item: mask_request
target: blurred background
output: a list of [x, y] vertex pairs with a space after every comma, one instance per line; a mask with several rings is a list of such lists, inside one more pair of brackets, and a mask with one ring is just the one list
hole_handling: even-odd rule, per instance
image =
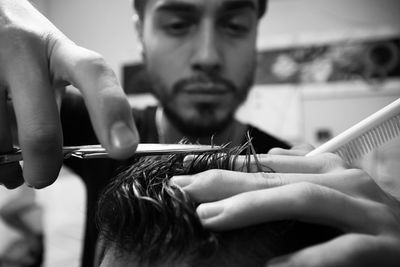
[[[317, 146], [389, 103], [400, 97], [400, 0], [270, 0], [268, 13], [260, 22], [258, 46], [259, 53], [256, 82], [247, 100], [237, 113], [237, 118], [294, 144], [304, 142]], [[131, 105], [140, 108], [156, 104], [155, 100], [149, 92], [142, 69], [139, 45], [132, 20], [132, 8], [129, 0], [30, 0], [33, 4], [70, 38], [79, 44], [102, 54], [115, 70], [129, 97]], [[32, 197], [39, 203], [50, 203], [48, 198], [66, 202], [69, 218], [73, 212], [73, 220], [64, 220], [65, 212], [57, 212], [48, 205], [38, 205], [46, 211], [42, 224], [49, 234], [44, 237], [47, 241], [44, 266], [79, 266], [80, 241], [84, 219], [84, 188], [77, 178], [67, 170], [62, 174], [65, 178], [56, 181], [57, 186], [41, 191]], [[374, 177], [378, 177], [393, 194], [400, 195], [400, 187], [392, 181], [400, 178], [400, 137], [369, 154], [357, 163]], [[0, 259], [11, 239], [16, 240], [17, 232], [0, 220]], [[9, 202], [18, 192], [8, 192], [0, 187], [0, 204]], [[62, 195], [66, 187], [71, 189], [66, 200]]]

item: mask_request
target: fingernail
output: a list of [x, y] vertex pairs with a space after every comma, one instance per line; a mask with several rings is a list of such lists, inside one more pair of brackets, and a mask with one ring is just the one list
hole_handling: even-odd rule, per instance
[[181, 176], [176, 176], [172, 177], [170, 181], [174, 184], [180, 187], [185, 187], [191, 183], [191, 176], [183, 175]]
[[197, 213], [200, 219], [204, 220], [212, 218], [217, 216], [222, 213], [224, 208], [223, 207], [222, 205], [213, 203], [212, 204], [205, 203], [207, 204], [200, 204], [197, 208]]
[[132, 146], [135, 144], [135, 139], [133, 131], [123, 122], [120, 121], [115, 123], [114, 124], [111, 129], [111, 141], [112, 145], [116, 148], [124, 148]]

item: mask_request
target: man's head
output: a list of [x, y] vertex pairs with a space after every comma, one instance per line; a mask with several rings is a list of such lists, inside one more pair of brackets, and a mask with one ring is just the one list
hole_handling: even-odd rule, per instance
[[[143, 20], [144, 14], [145, 4], [150, 0], [133, 0], [133, 6], [140, 19]], [[267, 2], [270, 0], [258, 0], [258, 17], [261, 18], [265, 13], [267, 5]]]
[[[173, 175], [191, 174], [213, 168], [226, 169], [233, 169], [241, 166], [232, 166], [231, 157], [208, 153], [194, 158], [190, 164], [185, 164], [181, 156], [163, 156], [142, 158], [120, 173], [109, 185], [101, 197], [98, 207], [98, 218], [100, 234], [102, 256], [100, 256], [101, 267], [146, 267], [150, 266], [187, 267], [264, 266], [267, 261], [273, 257], [285, 254], [327, 238], [327, 233], [315, 227], [309, 228], [297, 223], [287, 221], [262, 224], [225, 232], [213, 232], [203, 228], [195, 211], [197, 204], [192, 202], [182, 189], [168, 182]], [[227, 151], [228, 156], [237, 152]]]
[[239, 105], [244, 101], [253, 82], [256, 59], [256, 52], [255, 48], [258, 22], [265, 10], [266, 0], [135, 0], [135, 6], [139, 17], [138, 30], [142, 42], [144, 59], [155, 94], [161, 103], [169, 119], [184, 133], [191, 136], [206, 136], [217, 132], [225, 127], [233, 118], [234, 113]]

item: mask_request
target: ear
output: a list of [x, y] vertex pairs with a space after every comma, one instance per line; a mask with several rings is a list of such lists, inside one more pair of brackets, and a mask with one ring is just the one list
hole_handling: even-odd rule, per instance
[[141, 54], [143, 53], [143, 23], [142, 21], [137, 14], [135, 14], [132, 16], [132, 20], [137, 36], [137, 38], [139, 42], [137, 45], [139, 47], [137, 47]]
[[138, 14], [134, 14], [132, 17], [132, 21], [138, 37], [138, 39], [142, 40], [143, 30], [143, 23], [139, 17]]

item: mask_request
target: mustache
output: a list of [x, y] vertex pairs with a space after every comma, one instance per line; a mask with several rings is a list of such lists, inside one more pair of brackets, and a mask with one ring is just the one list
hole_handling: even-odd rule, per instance
[[182, 79], [176, 82], [173, 87], [173, 92], [178, 93], [184, 91], [194, 91], [196, 87], [200, 91], [212, 91], [229, 92], [233, 92], [237, 91], [236, 87], [233, 83], [226, 79], [218, 75], [198, 75]]

